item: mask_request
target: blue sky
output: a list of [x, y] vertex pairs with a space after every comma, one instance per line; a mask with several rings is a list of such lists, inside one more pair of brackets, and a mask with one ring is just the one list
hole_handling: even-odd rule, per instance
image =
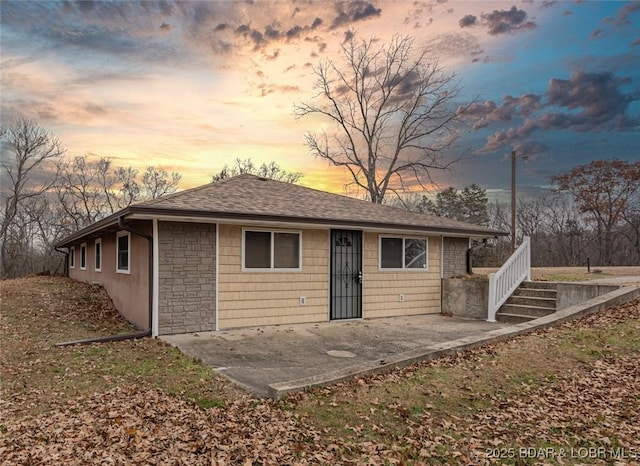
[[518, 167], [521, 190], [547, 186], [551, 175], [594, 160], [615, 157], [630, 161], [640, 159], [640, 1], [522, 1], [510, 2], [468, 1], [257, 1], [249, 2], [1, 2], [0, 59], [1, 85], [1, 118], [4, 125], [17, 115], [31, 117], [63, 139], [69, 155], [110, 156], [117, 165], [131, 165], [141, 169], [150, 164], [183, 173], [183, 188], [205, 183], [211, 175], [238, 157], [252, 157], [257, 163], [275, 160], [287, 169], [304, 172], [303, 184], [340, 193], [347, 179], [344, 173], [312, 158], [304, 145], [304, 133], [321, 123], [313, 119], [295, 121], [292, 106], [313, 96], [311, 67], [323, 59], [335, 59], [346, 36], [353, 33], [364, 39], [374, 36], [387, 41], [394, 33], [411, 34], [419, 44], [429, 46], [448, 71], [456, 73], [464, 89], [460, 105], [475, 99], [468, 127], [452, 155], [467, 154], [467, 158], [451, 172], [433, 175], [441, 187], [478, 184], [496, 194], [509, 189], [510, 166], [504, 156], [514, 150], [529, 157]]

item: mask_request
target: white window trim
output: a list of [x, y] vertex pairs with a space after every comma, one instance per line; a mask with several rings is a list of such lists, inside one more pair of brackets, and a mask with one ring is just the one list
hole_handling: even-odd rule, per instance
[[[99, 239], [95, 239], [94, 244], [94, 258], [93, 256], [94, 270], [96, 272], [101, 272], [102, 270], [102, 263], [103, 255], [102, 242], [101, 238], [97, 238]], [[96, 267], [97, 252], [98, 246], [99, 244], [100, 246], [100, 262], [99, 267]]]
[[[131, 264], [131, 236], [130, 232], [126, 231], [118, 231], [116, 237], [115, 251], [116, 259], [116, 272], [123, 274], [130, 274]], [[118, 254], [119, 250], [118, 243], [119, 238], [123, 236], [128, 236], [128, 252], [127, 259], [128, 257], [127, 269], [120, 269], [119, 267]]]
[[[263, 229], [259, 228], [242, 228], [242, 251], [241, 264], [243, 272], [297, 272], [302, 271], [302, 231], [300, 230]], [[270, 258], [271, 268], [245, 268], [245, 247], [246, 233], [247, 231], [254, 232], [267, 232], [271, 233]], [[295, 268], [276, 268], [273, 266], [274, 262], [274, 233], [283, 233], [298, 234], [299, 238], [299, 267]]]
[[[80, 269], [82, 270], [86, 270], [87, 268], [87, 261], [88, 257], [87, 252], [87, 243], [85, 242], [86, 243], [81, 243], [80, 250]], [[83, 249], [84, 251], [84, 267], [83, 264]]]
[[[429, 270], [429, 242], [428, 237], [420, 236], [389, 235], [388, 235], [379, 235], [378, 242], [378, 272], [421, 272]], [[384, 238], [402, 239], [402, 252], [403, 268], [382, 268], [382, 239]], [[425, 240], [425, 268], [408, 268], [404, 266], [405, 254], [405, 240], [410, 239]]]
[[69, 265], [71, 269], [75, 269], [75, 261], [76, 257], [75, 252], [75, 246], [71, 246], [70, 248], [69, 255]]

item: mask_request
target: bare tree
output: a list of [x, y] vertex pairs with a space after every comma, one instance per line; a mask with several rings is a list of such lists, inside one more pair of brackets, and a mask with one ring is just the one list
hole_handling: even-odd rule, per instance
[[134, 203], [140, 201], [158, 198], [176, 191], [182, 176], [176, 172], [168, 173], [164, 169], [148, 166], [141, 180], [136, 169], [129, 167], [113, 167], [110, 159], [105, 157], [97, 161], [90, 161], [86, 155], [74, 157], [70, 160], [61, 160], [58, 165], [60, 174], [57, 186], [58, 199], [65, 216], [73, 225], [72, 229], [79, 229]]
[[58, 165], [60, 178], [57, 188], [58, 198], [68, 217], [74, 220], [76, 228], [83, 228], [109, 213], [109, 203], [104, 193], [108, 190], [99, 183], [109, 177], [103, 170], [105, 165], [102, 161], [96, 163], [90, 162], [86, 156], [77, 156], [70, 160], [61, 160]]
[[62, 144], [55, 135], [39, 126], [35, 121], [25, 118], [21, 118], [0, 129], [2, 158], [2, 168], [7, 180], [2, 187], [2, 221], [0, 225], [0, 251], [2, 255], [2, 277], [9, 274], [9, 242], [13, 229], [21, 224], [21, 229], [25, 226], [24, 222], [15, 222], [23, 204], [31, 199], [42, 196], [56, 183], [57, 176], [53, 162], [63, 154], [64, 150]]
[[[516, 220], [520, 232], [522, 236], [527, 236], [533, 239], [540, 233], [545, 231], [545, 213], [547, 209], [547, 203], [545, 198], [541, 197], [518, 197], [518, 210]], [[517, 243], [521, 242], [518, 238]]]
[[626, 228], [623, 229], [621, 233], [627, 238], [630, 246], [630, 259], [632, 264], [640, 264], [640, 192], [639, 192], [630, 199], [629, 205], [623, 214], [623, 218], [626, 223]]
[[233, 166], [224, 165], [223, 169], [212, 177], [212, 182], [218, 181], [242, 174], [250, 174], [275, 180], [290, 183], [296, 183], [302, 178], [303, 174], [299, 172], [292, 172], [283, 168], [273, 160], [268, 164], [264, 163], [258, 167], [254, 163], [251, 158], [242, 159], [238, 158], [234, 162]]
[[118, 201], [117, 196], [113, 189], [119, 178], [111, 172], [112, 161], [106, 157], [102, 157], [97, 164], [96, 171], [96, 178], [104, 196], [105, 202], [108, 209], [111, 213], [115, 212], [118, 207]]
[[160, 168], [156, 168], [152, 166], [148, 166], [142, 177], [143, 194], [146, 199], [156, 199], [165, 195], [173, 193], [177, 190], [182, 175], [177, 172], [173, 172], [170, 174], [165, 170]]
[[634, 162], [628, 162], [616, 159], [594, 161], [588, 164], [574, 167], [569, 173], [556, 175], [551, 178], [558, 192], [568, 192], [573, 196], [580, 211], [588, 216], [596, 228], [599, 260], [601, 265], [611, 265], [616, 239], [616, 227], [624, 221], [625, 214], [640, 190], [640, 161]]
[[306, 143], [313, 155], [348, 170], [355, 185], [366, 190], [371, 202], [382, 203], [388, 191], [397, 193], [413, 181], [423, 187], [431, 178], [432, 171], [446, 169], [461, 157], [450, 158], [448, 152], [458, 137], [459, 123], [466, 107], [454, 108], [454, 102], [460, 90], [455, 74], [446, 74], [437, 59], [430, 57], [427, 49], [417, 47], [410, 36], [396, 36], [387, 44], [379, 45], [376, 39], [361, 42], [353, 38], [342, 46], [343, 63], [337, 64], [329, 59], [314, 67], [316, 97], [311, 101], [296, 105], [294, 111], [298, 118], [315, 114], [324, 117], [332, 124], [333, 131], [310, 132], [305, 135]]
[[120, 195], [117, 202], [118, 208], [123, 208], [132, 204], [139, 200], [141, 196], [141, 189], [137, 179], [138, 171], [130, 167], [118, 167], [115, 171], [115, 176], [120, 187], [119, 191]]

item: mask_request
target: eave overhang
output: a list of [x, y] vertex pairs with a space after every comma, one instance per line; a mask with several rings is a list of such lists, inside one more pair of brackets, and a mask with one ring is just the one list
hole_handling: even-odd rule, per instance
[[403, 224], [380, 221], [372, 221], [364, 222], [354, 220], [261, 214], [242, 212], [226, 212], [180, 209], [155, 208], [150, 206], [129, 206], [74, 233], [64, 238], [55, 245], [59, 247], [67, 247], [81, 239], [97, 236], [104, 231], [118, 230], [119, 218], [140, 219], [149, 219], [158, 218], [179, 221], [185, 219], [195, 222], [199, 220], [218, 223], [254, 224], [259, 223], [304, 226], [320, 228], [341, 228], [358, 229], [372, 231], [404, 231], [414, 233], [424, 233], [430, 235], [437, 235], [482, 238], [489, 238], [509, 235], [505, 232], [482, 227], [474, 228], [458, 228], [412, 224]]

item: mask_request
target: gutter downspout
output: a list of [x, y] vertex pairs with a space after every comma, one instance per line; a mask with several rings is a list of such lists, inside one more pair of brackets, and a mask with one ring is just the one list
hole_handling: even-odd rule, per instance
[[[97, 343], [101, 343], [119, 341], [142, 338], [148, 336], [152, 336], [152, 311], [153, 289], [153, 236], [143, 232], [123, 222], [125, 217], [121, 216], [118, 219], [118, 226], [122, 229], [136, 235], [147, 239], [149, 243], [149, 265], [148, 290], [149, 296], [149, 326], [148, 330], [126, 334], [98, 337], [57, 343], [53, 346], [60, 347]], [[65, 266], [68, 261], [65, 257]]]
[[147, 239], [148, 243], [148, 310], [148, 330], [150, 336], [152, 331], [153, 305], [153, 247], [154, 245], [153, 236], [139, 230], [124, 222], [124, 216], [120, 216], [118, 219], [118, 226], [124, 230]]
[[150, 331], [142, 331], [139, 332], [117, 335], [108, 336], [79, 340], [70, 341], [57, 343], [53, 346], [57, 347], [63, 347], [68, 346], [110, 342], [119, 341], [142, 338], [150, 335]]

